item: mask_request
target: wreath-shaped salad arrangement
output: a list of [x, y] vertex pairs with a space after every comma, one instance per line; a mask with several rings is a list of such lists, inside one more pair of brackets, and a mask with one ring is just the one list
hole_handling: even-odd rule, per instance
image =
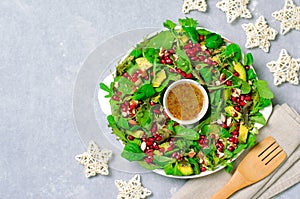
[[[271, 107], [271, 99], [273, 95], [264, 80], [259, 80], [252, 66], [253, 58], [250, 53], [243, 55], [239, 46], [224, 39], [221, 35], [203, 28], [197, 27], [197, 21], [191, 18], [179, 19], [180, 26], [169, 20], [163, 23], [165, 29], [146, 38], [135, 46], [130, 53], [117, 64], [113, 82], [109, 85], [100, 82], [100, 88], [108, 92], [106, 97], [110, 98], [111, 114], [107, 118], [110, 127], [119, 140], [125, 145], [121, 156], [129, 161], [138, 161], [144, 168], [152, 170], [163, 170], [166, 175], [179, 176], [200, 176], [225, 166], [228, 172], [231, 168], [234, 160], [242, 150], [250, 147], [255, 144], [258, 131], [258, 123], [261, 127], [266, 124], [266, 119], [260, 111], [266, 107]], [[170, 118], [164, 109], [163, 98], [166, 90], [170, 84], [182, 79], [192, 79], [204, 87], [209, 97], [209, 108], [205, 115], [196, 125], [190, 126], [181, 125]]]

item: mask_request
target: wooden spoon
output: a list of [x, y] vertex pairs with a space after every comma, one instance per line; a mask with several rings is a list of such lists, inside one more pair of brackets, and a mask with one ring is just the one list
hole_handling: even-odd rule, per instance
[[286, 158], [286, 154], [273, 137], [269, 136], [255, 146], [250, 151], [246, 156], [241, 162], [237, 168], [237, 169], [227, 184], [224, 185], [216, 194], [211, 197], [211, 199], [222, 199], [227, 198], [237, 191], [247, 186], [257, 182], [264, 178], [273, 172]]

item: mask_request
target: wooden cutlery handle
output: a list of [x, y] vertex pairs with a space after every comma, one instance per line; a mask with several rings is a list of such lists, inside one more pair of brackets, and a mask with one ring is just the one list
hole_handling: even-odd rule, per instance
[[228, 182], [228, 183], [223, 186], [218, 192], [211, 197], [211, 199], [223, 199], [227, 198], [237, 191], [251, 184], [253, 184], [252, 183], [244, 178], [237, 170]]

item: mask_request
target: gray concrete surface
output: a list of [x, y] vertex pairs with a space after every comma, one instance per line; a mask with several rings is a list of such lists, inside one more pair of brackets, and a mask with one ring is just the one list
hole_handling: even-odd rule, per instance
[[[114, 180], [119, 179], [129, 180], [134, 174], [112, 169], [109, 176], [102, 176], [86, 179], [82, 171], [82, 166], [75, 161], [74, 156], [83, 152], [85, 148], [75, 128], [74, 123], [72, 101], [77, 75], [87, 57], [103, 42], [116, 34], [130, 30], [148, 27], [162, 27], [162, 22], [168, 19], [175, 21], [179, 18], [185, 16], [181, 11], [183, 1], [165, 0], [147, 1], [143, 0], [89, 0], [67, 1], [1, 0], [0, 5], [0, 135], [1, 160], [0, 165], [0, 198], [116, 198], [117, 190], [114, 184]], [[283, 0], [277, 1], [268, 0], [262, 1], [252, 0], [249, 7], [253, 15], [253, 19], [240, 19], [232, 24], [227, 24], [225, 14], [215, 7], [216, 0], [208, 0], [208, 13], [192, 12], [188, 16], [199, 20], [200, 25], [218, 32], [244, 47], [246, 37], [241, 27], [243, 23], [253, 23], [260, 15], [264, 15], [271, 26], [279, 31], [280, 24], [271, 17], [271, 13], [283, 7]], [[284, 36], [278, 35], [276, 40], [271, 43], [270, 53], [264, 53], [261, 49], [243, 50], [252, 52], [255, 59], [255, 66], [259, 77], [268, 81], [275, 95], [274, 104], [288, 103], [300, 113], [300, 87], [287, 84], [277, 87], [272, 84], [273, 78], [265, 65], [269, 61], [276, 60], [282, 48], [286, 48], [292, 57], [300, 58], [300, 32], [294, 30]], [[150, 198], [157, 199], [168, 199], [183, 185], [185, 181], [168, 178], [150, 172], [141, 174], [144, 186], [154, 191]], [[280, 195], [276, 198], [294, 198], [299, 197], [300, 185], [298, 184]], [[296, 5], [300, 6], [300, 0], [295, 0]]]

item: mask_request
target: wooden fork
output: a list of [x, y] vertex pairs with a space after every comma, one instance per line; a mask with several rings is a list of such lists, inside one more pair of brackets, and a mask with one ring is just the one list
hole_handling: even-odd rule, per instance
[[237, 168], [237, 169], [227, 184], [224, 185], [216, 194], [211, 197], [211, 199], [222, 199], [227, 198], [237, 191], [247, 186], [257, 182], [264, 178], [273, 172], [286, 158], [286, 154], [273, 137], [269, 136], [252, 148], [246, 156], [241, 162]]

